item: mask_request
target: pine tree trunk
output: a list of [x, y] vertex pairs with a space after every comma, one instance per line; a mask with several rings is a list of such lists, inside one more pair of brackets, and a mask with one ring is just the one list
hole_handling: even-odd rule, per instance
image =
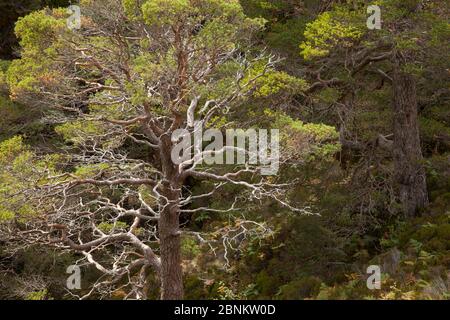
[[420, 215], [422, 209], [428, 205], [428, 199], [425, 170], [423, 164], [423, 159], [420, 142], [418, 118], [418, 108], [416, 92], [416, 85], [412, 75], [396, 70], [394, 74], [393, 84], [394, 94], [394, 148], [395, 178], [399, 200], [402, 206], [402, 210], [406, 216], [411, 217]]
[[179, 227], [179, 218], [180, 210], [179, 203], [182, 195], [181, 190], [182, 181], [178, 175], [177, 167], [173, 165], [171, 158], [172, 145], [170, 135], [166, 135], [161, 137], [160, 151], [161, 163], [165, 178], [159, 191], [162, 196], [162, 203], [163, 209], [160, 215], [158, 226], [160, 246], [160, 252], [161, 266], [160, 270], [161, 292], [161, 300], [182, 300], [184, 295], [183, 288], [183, 281], [181, 253], [181, 233]]
[[179, 210], [178, 206], [179, 196], [179, 192], [170, 189], [166, 189], [165, 195], [171, 203], [167, 205], [166, 209], [161, 214], [159, 221], [160, 253], [161, 263], [160, 279], [161, 281], [161, 300], [178, 300], [183, 299], [183, 281], [181, 259], [181, 241], [179, 227]]

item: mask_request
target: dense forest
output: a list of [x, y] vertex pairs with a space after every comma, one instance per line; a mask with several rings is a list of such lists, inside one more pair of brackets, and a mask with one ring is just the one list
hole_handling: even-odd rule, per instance
[[107, 299], [324, 300], [380, 299], [385, 300], [450, 299], [450, 1], [443, 0], [84, 0], [78, 1], [0, 0], [0, 299], [39, 300]]

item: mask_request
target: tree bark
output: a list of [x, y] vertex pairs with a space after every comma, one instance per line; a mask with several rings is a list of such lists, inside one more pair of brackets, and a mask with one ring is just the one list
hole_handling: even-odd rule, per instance
[[170, 135], [163, 135], [160, 144], [160, 153], [162, 169], [165, 178], [159, 191], [163, 197], [161, 205], [163, 206], [160, 216], [158, 224], [161, 266], [160, 272], [161, 290], [161, 300], [180, 300], [184, 297], [182, 268], [181, 259], [181, 233], [179, 227], [180, 206], [179, 202], [182, 196], [181, 191], [182, 182], [180, 179], [179, 174], [171, 159], [171, 155], [172, 145]]
[[161, 300], [178, 300], [183, 299], [183, 281], [181, 259], [181, 240], [179, 226], [179, 209], [178, 205], [179, 197], [179, 191], [173, 190], [170, 185], [164, 187], [165, 190], [162, 195], [166, 196], [169, 201], [166, 205], [166, 209], [162, 211], [159, 221], [160, 253], [161, 263], [160, 280], [161, 278]]
[[421, 149], [418, 119], [418, 108], [416, 92], [416, 85], [412, 75], [397, 70], [394, 72], [393, 87], [394, 101], [393, 105], [394, 109], [394, 159], [395, 179], [399, 200], [402, 206], [403, 213], [409, 217], [419, 216], [421, 212], [429, 203], [427, 191], [425, 170], [423, 164], [423, 157]]

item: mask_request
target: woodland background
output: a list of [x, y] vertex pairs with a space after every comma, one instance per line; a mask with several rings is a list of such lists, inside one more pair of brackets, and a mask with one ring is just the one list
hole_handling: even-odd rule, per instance
[[[296, 180], [286, 197], [297, 206], [307, 208], [311, 215], [291, 212], [271, 201], [248, 202], [243, 210], [253, 219], [264, 222], [274, 231], [270, 236], [250, 235], [228, 254], [228, 267], [219, 244], [216, 255], [195, 237], [181, 237], [181, 249], [184, 278], [184, 299], [450, 299], [450, 34], [448, 1], [390, 0], [380, 1], [240, 0], [246, 16], [265, 19], [265, 28], [256, 35], [255, 50], [265, 51], [283, 59], [275, 66], [277, 74], [266, 81], [260, 93], [247, 101], [236, 118], [256, 120], [259, 127], [279, 120], [278, 111], [283, 113], [281, 125], [297, 127], [304, 135], [305, 131], [316, 145], [297, 165], [282, 166], [279, 175], [286, 181]], [[6, 231], [30, 213], [11, 210], [9, 201], [14, 183], [6, 168], [19, 157], [14, 150], [19, 145], [40, 155], [56, 154], [64, 150], [70, 130], [56, 129], [58, 125], [43, 121], [46, 111], [21, 98], [11, 79], [27, 72], [12, 62], [21, 58], [23, 50], [13, 29], [19, 18], [46, 8], [68, 7], [68, 1], [0, 0], [0, 225], [0, 299], [73, 299], [65, 287], [67, 266], [80, 259], [80, 254], [38, 244], [17, 249]], [[235, 220], [220, 213], [197, 211], [181, 217], [183, 226], [195, 232], [205, 232], [234, 227]], [[224, 192], [196, 205], [219, 209], [228, 206], [238, 190], [229, 186]], [[382, 5], [382, 30], [366, 30], [367, 5]], [[368, 265], [380, 265], [383, 273], [381, 290], [369, 290], [366, 286]], [[100, 275], [93, 266], [84, 266], [82, 277], [82, 290], [85, 294]], [[123, 299], [128, 293], [127, 288], [114, 288], [108, 296], [94, 295], [90, 298]], [[29, 23], [21, 26], [19, 33], [24, 41], [32, 41], [34, 26], [31, 17]], [[398, 174], [408, 170], [410, 176], [425, 174], [424, 184], [414, 178], [400, 187]], [[149, 275], [148, 299], [158, 299], [159, 293], [156, 277]], [[129, 144], [129, 149], [136, 158], [146, 158], [146, 151]], [[396, 67], [408, 77], [403, 87], [396, 75]], [[206, 185], [189, 180], [189, 187], [200, 192]], [[412, 110], [393, 107], [402, 104], [399, 97], [410, 100], [402, 103], [417, 111], [417, 120]], [[400, 143], [407, 143], [413, 150], [399, 155]], [[305, 146], [293, 137], [286, 137], [295, 149]], [[27, 157], [19, 166], [34, 166]], [[394, 136], [404, 135], [402, 142], [394, 141]], [[417, 140], [414, 129], [416, 123], [419, 129]], [[401, 190], [409, 195], [402, 201]], [[405, 115], [413, 118], [403, 122]]]

